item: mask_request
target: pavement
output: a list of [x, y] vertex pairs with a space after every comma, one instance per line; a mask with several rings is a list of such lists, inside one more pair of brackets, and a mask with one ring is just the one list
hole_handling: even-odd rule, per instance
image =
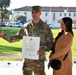
[[[23, 61], [0, 61], [0, 75], [22, 75], [22, 69]], [[49, 71], [47, 67], [48, 62], [46, 60], [45, 62], [45, 69], [46, 75], [53, 75], [52, 72], [53, 74], [53, 69], [50, 67]], [[73, 68], [72, 71], [73, 69], [72, 75], [76, 75], [76, 64], [73, 64]], [[34, 75], [34, 72], [32, 72], [32, 75]], [[9, 63], [11, 64], [8, 64]]]
[[22, 58], [21, 55], [22, 54], [0, 54], [1, 59], [2, 57], [5, 58], [11, 58], [9, 57], [13, 58], [11, 57], [16, 58]]
[[[0, 61], [0, 75], [22, 75], [22, 71], [23, 61]], [[10, 54], [6, 55], [7, 54], [0, 54], [0, 57], [8, 57], [6, 58], [10, 57], [17, 58], [21, 58], [23, 57], [19, 54], [13, 54], [15, 55]], [[48, 61], [45, 61], [45, 69], [46, 75], [52, 75], [53, 69], [51, 68], [50, 67], [49, 71], [47, 67]], [[71, 75], [75, 75], [76, 73], [76, 64], [74, 62], [76, 61], [76, 57], [73, 57], [73, 66], [72, 71], [73, 69], [73, 74]], [[32, 72], [32, 75], [34, 75], [34, 72]], [[47, 57], [48, 59], [48, 56]]]

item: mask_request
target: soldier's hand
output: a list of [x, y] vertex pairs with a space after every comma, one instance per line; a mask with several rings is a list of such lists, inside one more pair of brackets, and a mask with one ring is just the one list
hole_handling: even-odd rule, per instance
[[0, 33], [0, 38], [3, 38], [5, 33], [2, 31], [1, 35]]
[[38, 55], [42, 54], [43, 50], [40, 48], [37, 53]]

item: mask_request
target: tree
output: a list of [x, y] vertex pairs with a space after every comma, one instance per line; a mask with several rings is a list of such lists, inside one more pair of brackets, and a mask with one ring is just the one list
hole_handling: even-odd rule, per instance
[[22, 16], [20, 16], [16, 19], [18, 20], [22, 23], [24, 24], [25, 21], [26, 23], [26, 16], [20, 15]]
[[22, 23], [26, 22], [26, 16], [25, 16], [18, 14], [14, 17], [14, 21], [20, 21]]
[[8, 13], [7, 12], [7, 9], [6, 8], [10, 6], [10, 0], [0, 0], [0, 4], [1, 14], [1, 20], [3, 23], [4, 14]]

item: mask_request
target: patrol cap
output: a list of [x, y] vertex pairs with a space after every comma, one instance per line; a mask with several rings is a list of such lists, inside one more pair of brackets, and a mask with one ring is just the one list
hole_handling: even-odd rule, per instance
[[41, 10], [41, 6], [32, 6], [32, 11], [40, 12]]

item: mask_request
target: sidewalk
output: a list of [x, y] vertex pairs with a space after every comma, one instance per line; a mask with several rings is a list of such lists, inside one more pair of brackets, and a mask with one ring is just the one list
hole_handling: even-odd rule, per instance
[[[23, 61], [4, 61], [0, 61], [0, 74], [3, 75], [22, 75], [22, 69]], [[1, 57], [5, 58], [3, 57], [8, 58], [8, 57], [11, 58], [18, 58], [22, 59], [21, 54], [7, 54], [9, 55], [4, 54], [0, 54], [0, 58]], [[48, 63], [49, 62], [45, 61], [45, 69], [46, 75], [52, 75], [52, 71], [53, 72], [51, 67], [48, 71], [47, 65]], [[73, 75], [75, 75], [76, 69], [76, 64], [73, 63]], [[76, 62], [76, 57], [73, 57], [73, 62]], [[7, 63], [9, 62], [10, 64]], [[32, 75], [34, 75], [33, 73]], [[48, 59], [48, 56], [47, 57]]]
[[[22, 69], [23, 61], [0, 61], [0, 75], [24, 75], [22, 73]], [[48, 62], [46, 60], [45, 62], [45, 69], [46, 75], [52, 75], [53, 70], [52, 70], [51, 66], [49, 70], [48, 70], [47, 66]], [[76, 71], [76, 64], [73, 64], [73, 70], [72, 68], [73, 72], [73, 75], [75, 75]], [[8, 65], [8, 62], [12, 63]], [[34, 75], [34, 74], [35, 73], [31, 74]]]
[[21, 54], [0, 54], [1, 59], [2, 57], [5, 58], [11, 58], [9, 57], [13, 58], [11, 57], [16, 58], [21, 58]]

